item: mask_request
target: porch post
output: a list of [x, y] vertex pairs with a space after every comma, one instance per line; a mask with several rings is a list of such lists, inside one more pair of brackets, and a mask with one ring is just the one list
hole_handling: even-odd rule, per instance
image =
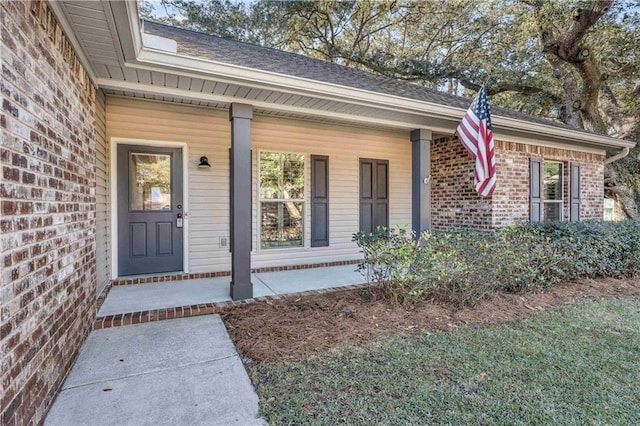
[[431, 164], [430, 151], [432, 136], [432, 131], [425, 129], [417, 129], [410, 132], [410, 137], [412, 144], [412, 228], [418, 237], [422, 231], [431, 229]]
[[233, 103], [230, 108], [231, 136], [231, 192], [230, 196], [231, 222], [231, 233], [230, 237], [232, 260], [232, 271], [230, 287], [230, 292], [232, 300], [239, 300], [253, 297], [253, 289], [251, 279], [251, 231], [252, 227], [251, 178], [251, 133], [252, 105]]

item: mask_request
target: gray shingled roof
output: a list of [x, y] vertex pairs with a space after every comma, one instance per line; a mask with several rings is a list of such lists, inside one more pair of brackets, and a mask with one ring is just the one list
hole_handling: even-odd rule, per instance
[[[194, 57], [199, 57], [240, 66], [349, 87], [442, 105], [467, 109], [471, 103], [470, 99], [445, 93], [432, 89], [321, 60], [270, 48], [260, 46], [149, 21], [144, 21], [144, 31], [150, 34], [172, 39], [177, 42], [178, 54]], [[514, 118], [561, 128], [585, 131], [573, 128], [562, 123], [497, 107], [492, 107], [492, 115]]]

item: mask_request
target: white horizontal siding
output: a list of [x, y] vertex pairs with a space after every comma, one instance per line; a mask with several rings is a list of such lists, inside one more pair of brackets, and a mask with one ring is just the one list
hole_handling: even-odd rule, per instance
[[[107, 125], [109, 138], [117, 137], [158, 141], [185, 142], [188, 147], [189, 158], [187, 163], [189, 192], [188, 208], [189, 234], [189, 271], [194, 273], [201, 272], [228, 271], [230, 267], [230, 256], [228, 248], [219, 248], [220, 237], [229, 238], [229, 183], [228, 152], [230, 144], [230, 130], [228, 112], [219, 110], [157, 102], [153, 102], [123, 98], [109, 97], [107, 103]], [[199, 158], [204, 155], [208, 157], [213, 168], [206, 170], [196, 168]]]
[[[358, 230], [358, 159], [363, 157], [389, 160], [390, 224], [411, 224], [411, 148], [408, 132], [386, 131], [256, 115], [252, 122], [253, 174], [253, 267], [301, 264], [356, 259], [360, 255], [357, 246], [351, 242], [352, 234]], [[157, 102], [150, 102], [109, 96], [107, 104], [107, 126], [109, 138], [114, 137], [163, 141], [184, 142], [188, 144], [189, 202], [189, 256], [190, 272], [228, 271], [230, 267], [230, 255], [227, 248], [220, 248], [220, 238], [229, 238], [229, 163], [230, 127], [227, 111]], [[310, 211], [308, 203], [305, 212], [305, 248], [281, 250], [260, 250], [258, 246], [258, 177], [256, 172], [260, 150], [298, 152], [306, 154], [307, 182], [310, 176], [309, 161], [311, 154], [328, 155], [330, 167], [330, 247], [310, 249]], [[212, 165], [210, 170], [197, 169], [198, 158], [207, 155]], [[307, 201], [310, 196], [310, 187], [307, 183], [305, 190]]]
[[[359, 229], [359, 157], [389, 160], [389, 212], [390, 226], [411, 224], [411, 146], [408, 133], [364, 128], [273, 117], [260, 115], [253, 118], [252, 125], [252, 147], [254, 151], [254, 221], [253, 225], [254, 245], [253, 267], [260, 267], [327, 262], [360, 258], [359, 248], [352, 241], [352, 235]], [[306, 180], [305, 195], [307, 202], [305, 206], [305, 248], [260, 250], [257, 243], [259, 214], [257, 196], [257, 164], [260, 151], [277, 151], [302, 153], [306, 155]], [[330, 247], [310, 247], [310, 189], [310, 158], [312, 154], [327, 155], [329, 160]]]
[[109, 194], [108, 186], [109, 178], [108, 144], [106, 140], [105, 103], [105, 97], [101, 90], [97, 90], [96, 95], [95, 126], [96, 158], [96, 262], [97, 288], [97, 296], [99, 296], [110, 279], [111, 258], [110, 233]]

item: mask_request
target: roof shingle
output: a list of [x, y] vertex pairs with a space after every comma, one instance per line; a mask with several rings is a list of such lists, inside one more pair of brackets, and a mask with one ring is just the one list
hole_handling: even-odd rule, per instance
[[[149, 34], [172, 39], [177, 42], [178, 54], [202, 58], [239, 66], [348, 87], [441, 105], [466, 109], [471, 103], [470, 99], [441, 92], [436, 90], [314, 58], [230, 39], [144, 20], [144, 31]], [[563, 123], [498, 107], [492, 107], [492, 115], [513, 118], [560, 128], [576, 130], [591, 133], [580, 129], [576, 129]]]

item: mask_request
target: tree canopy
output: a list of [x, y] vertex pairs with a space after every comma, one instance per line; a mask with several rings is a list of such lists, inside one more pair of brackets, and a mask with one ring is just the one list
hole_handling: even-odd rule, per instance
[[[640, 4], [634, 0], [474, 0], [428, 0], [288, 1], [258, 0], [251, 2], [227, 0], [162, 0], [160, 8], [141, 1], [141, 14], [147, 18], [200, 31], [315, 57], [453, 93], [471, 95], [487, 80], [492, 104], [535, 115], [550, 118], [580, 128], [629, 140], [640, 141]], [[606, 173], [607, 195], [616, 199], [628, 217], [637, 218], [640, 199], [640, 149], [636, 148], [629, 157], [608, 167]]]

